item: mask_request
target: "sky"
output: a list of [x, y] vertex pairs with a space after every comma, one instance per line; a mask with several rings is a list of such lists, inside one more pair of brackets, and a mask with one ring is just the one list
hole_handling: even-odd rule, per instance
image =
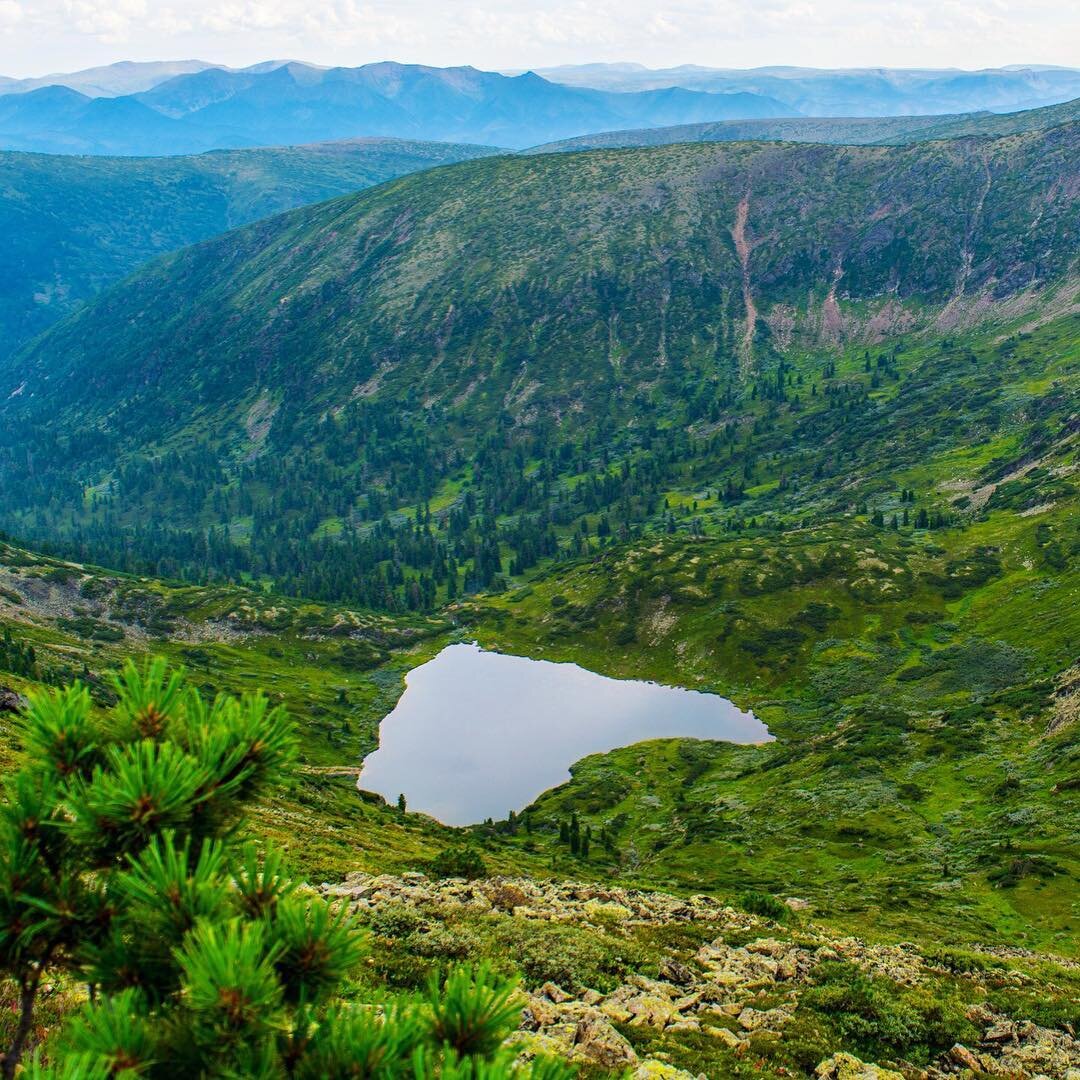
[[198, 59], [239, 66], [274, 57], [350, 66], [387, 59], [444, 66], [467, 64], [490, 70], [522, 69], [597, 61], [637, 61], [653, 68], [689, 63], [718, 67], [793, 64], [822, 67], [986, 67], [1025, 63], [1080, 65], [1080, 5], [1062, 0], [0, 0], [0, 74], [18, 77], [79, 69], [124, 59]]

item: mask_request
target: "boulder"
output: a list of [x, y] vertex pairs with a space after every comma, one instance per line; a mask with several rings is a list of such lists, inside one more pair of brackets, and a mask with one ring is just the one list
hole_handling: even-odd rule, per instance
[[815, 1075], [820, 1080], [905, 1080], [901, 1073], [883, 1068], [875, 1064], [863, 1062], [850, 1053], [838, 1053], [816, 1066]]
[[18, 713], [23, 711], [28, 703], [27, 699], [22, 695], [10, 688], [0, 686], [0, 714], [5, 713]]
[[574, 1040], [574, 1058], [606, 1069], [617, 1070], [636, 1064], [638, 1060], [637, 1055], [630, 1043], [601, 1016], [593, 1015], [582, 1018], [577, 1024]]
[[574, 1026], [558, 1025], [560, 1026], [542, 1032], [516, 1031], [507, 1039], [507, 1045], [516, 1051], [516, 1060], [520, 1063], [528, 1062], [537, 1057], [569, 1057], [573, 1049]]
[[978, 1072], [983, 1071], [983, 1065], [972, 1051], [960, 1044], [955, 1044], [948, 1053], [950, 1060], [963, 1068], [969, 1069], [974, 1072]]
[[560, 1017], [558, 1008], [547, 998], [536, 995], [530, 995], [528, 1002], [522, 1011], [522, 1028], [533, 1031], [550, 1026], [558, 1022]]
[[539, 995], [556, 1004], [560, 1004], [572, 1000], [572, 995], [561, 989], [558, 985], [548, 981], [543, 984], [538, 991]]
[[650, 994], [641, 994], [627, 1001], [626, 1008], [631, 1017], [629, 1023], [633, 1026], [647, 1026], [662, 1030], [672, 1018], [676, 1015], [676, 1011], [671, 1001], [666, 998]]

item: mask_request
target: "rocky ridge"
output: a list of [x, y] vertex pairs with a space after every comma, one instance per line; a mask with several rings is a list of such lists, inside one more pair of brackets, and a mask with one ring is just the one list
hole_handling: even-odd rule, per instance
[[[399, 877], [356, 872], [339, 884], [324, 883], [319, 890], [360, 914], [391, 905], [509, 915], [514, 918], [568, 923], [612, 931], [687, 923], [706, 924], [715, 937], [692, 953], [668, 956], [659, 965], [656, 978], [636, 973], [608, 994], [590, 988], [576, 994], [550, 982], [523, 992], [521, 1026], [513, 1038], [524, 1060], [540, 1054], [558, 1055], [580, 1064], [631, 1075], [638, 1080], [693, 1077], [656, 1057], [641, 1057], [623, 1031], [645, 1027], [671, 1034], [696, 1032], [719, 1040], [740, 1057], [763, 1041], [783, 1039], [785, 1026], [796, 1016], [803, 991], [815, 984], [815, 970], [823, 961], [842, 960], [900, 985], [915, 986], [944, 971], [913, 944], [882, 945], [829, 933], [820, 926], [805, 923], [795, 928], [734, 909], [705, 894], [683, 898], [663, 893], [571, 882], [546, 882], [513, 878], [430, 880], [420, 872]], [[966, 1016], [982, 1034], [976, 1045], [955, 1045], [927, 1067], [903, 1062], [869, 1063], [842, 1051], [819, 1063], [814, 1074], [821, 1080], [937, 1080], [953, 1076], [1080, 1080], [1080, 1043], [1072, 1032], [1009, 1018], [984, 1005], [972, 1005]], [[1030, 985], [1032, 976], [1007, 961], [1024, 959], [1023, 950], [985, 949], [985, 954], [1007, 962], [994, 977], [1016, 986]], [[1080, 968], [1074, 961], [1054, 958], [1064, 968]]]

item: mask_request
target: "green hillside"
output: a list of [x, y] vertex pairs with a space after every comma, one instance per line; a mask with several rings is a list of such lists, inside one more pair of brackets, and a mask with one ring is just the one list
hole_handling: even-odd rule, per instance
[[[634, 521], [655, 517], [660, 497], [700, 440], [716, 467], [702, 473], [731, 499], [755, 484], [800, 475], [805, 500], [824, 461], [793, 466], [760, 455], [757, 438], [778, 417], [806, 433], [862, 400], [867, 388], [836, 373], [836, 357], [869, 355], [879, 384], [897, 379], [896, 349], [1069, 310], [1074, 301], [1080, 208], [1073, 195], [1078, 128], [1074, 125], [985, 143], [962, 141], [886, 149], [737, 143], [488, 160], [415, 175], [371, 191], [277, 217], [162, 259], [40, 338], [0, 371], [4, 521], [15, 535], [75, 545], [69, 551], [107, 563], [172, 572], [272, 578], [296, 593], [391, 606], [423, 607], [555, 553], [559, 529], [578, 529], [585, 510]], [[617, 480], [641, 458], [630, 506]], [[589, 474], [617, 468], [598, 484]]]
[[151, 258], [265, 216], [369, 186], [420, 169], [495, 152], [482, 147], [386, 139], [367, 139], [320, 145], [217, 152], [188, 157], [120, 158], [0, 152], [0, 358], [10, 352]]
[[[884, 148], [739, 142], [497, 158], [446, 166], [260, 222], [156, 260], [0, 364], [0, 526], [19, 541], [0, 545], [0, 686], [17, 690], [84, 677], [101, 706], [111, 703], [104, 673], [126, 655], [166, 655], [208, 696], [263, 686], [301, 725], [298, 783], [257, 804], [247, 834], [284, 846], [307, 882], [354, 909], [369, 931], [347, 1000], [382, 1003], [415, 990], [432, 966], [487, 959], [528, 987], [516, 1046], [575, 1060], [584, 1076], [807, 1076], [901, 1080], [949, 1075], [1068, 1078], [1080, 1064], [1076, 995], [1080, 860], [1080, 218], [1076, 123], [1041, 131]], [[660, 739], [588, 758], [523, 812], [458, 831], [355, 792], [354, 776], [412, 668], [457, 641], [721, 694], [765, 720], [776, 741], [757, 746]], [[19, 762], [19, 728], [0, 725], [0, 761]], [[368, 876], [409, 871], [478, 882]]]
[[757, 120], [738, 120], [660, 128], [602, 132], [538, 146], [529, 152], [536, 153], [663, 145], [686, 142], [780, 141], [859, 145], [901, 145], [935, 140], [974, 137], [997, 137], [1047, 129], [1076, 121], [1080, 116], [1079, 99], [1060, 104], [1010, 113], [985, 112], [942, 115], [859, 117], [806, 117]]

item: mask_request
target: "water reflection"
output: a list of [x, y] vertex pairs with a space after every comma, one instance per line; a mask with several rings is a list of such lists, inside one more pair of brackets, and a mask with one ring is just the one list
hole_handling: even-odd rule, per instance
[[569, 778], [568, 767], [585, 756], [656, 738], [684, 737], [753, 744], [771, 740], [764, 723], [720, 696], [647, 683], [603, 677], [572, 664], [541, 661], [484, 651], [472, 644], [454, 644], [406, 676], [406, 689], [394, 710], [381, 723], [379, 749], [366, 758], [358, 785], [394, 801], [403, 792], [411, 809], [427, 813], [447, 824], [460, 825], [501, 818]]

